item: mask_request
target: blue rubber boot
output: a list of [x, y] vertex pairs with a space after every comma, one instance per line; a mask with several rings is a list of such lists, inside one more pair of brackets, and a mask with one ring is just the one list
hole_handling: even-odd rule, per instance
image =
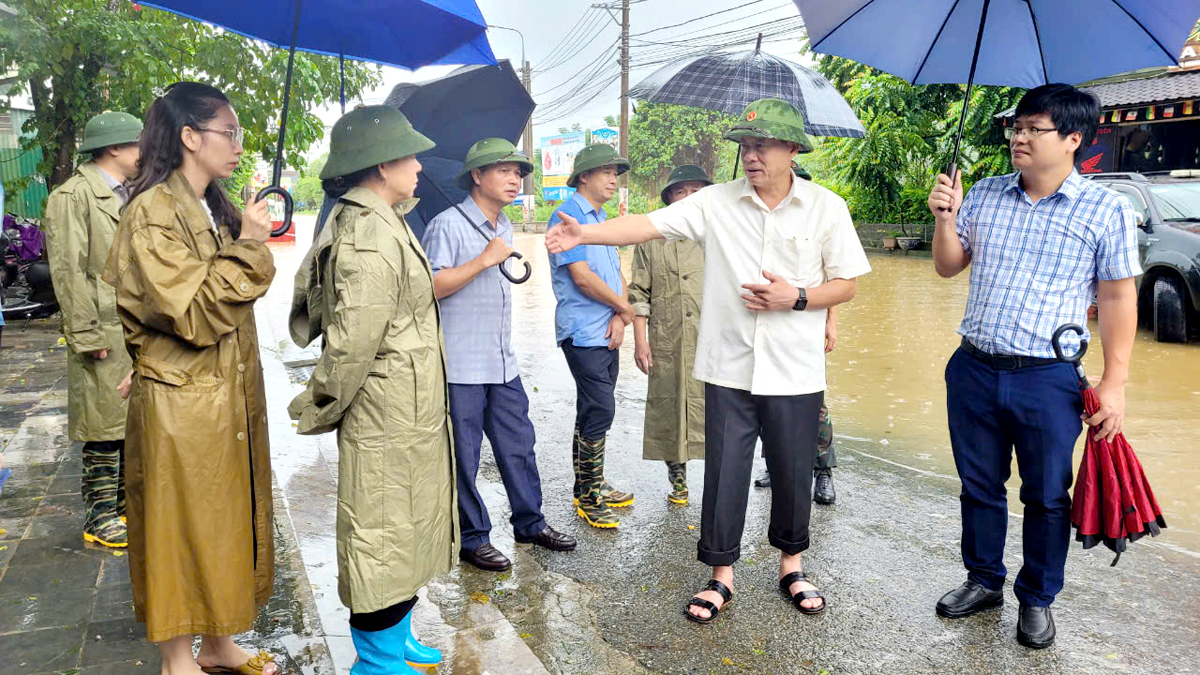
[[404, 651], [404, 657], [409, 665], [425, 668], [438, 665], [442, 659], [442, 654], [439, 649], [423, 645], [418, 642], [411, 629], [412, 612], [410, 611], [399, 625], [403, 627], [405, 636]]
[[382, 631], [360, 631], [351, 627], [351, 636], [359, 658], [350, 671], [351, 675], [421, 675], [403, 660], [405, 638], [407, 631], [402, 623]]

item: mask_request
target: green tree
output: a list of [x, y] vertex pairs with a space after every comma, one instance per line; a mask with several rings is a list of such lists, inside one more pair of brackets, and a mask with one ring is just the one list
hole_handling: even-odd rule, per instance
[[[246, 131], [246, 157], [274, 158], [288, 52], [193, 20], [149, 8], [143, 9], [124, 0], [18, 0], [16, 16], [0, 22], [0, 63], [15, 73], [12, 79], [31, 95], [35, 111], [25, 130], [38, 134], [26, 144], [44, 148], [42, 167], [52, 188], [70, 176], [77, 143], [88, 118], [104, 110], [122, 110], [141, 116], [159, 89], [182, 79], [202, 80], [223, 90], [229, 97]], [[297, 52], [295, 61], [284, 164], [301, 165], [303, 151], [324, 135], [324, 127], [312, 110], [339, 97], [338, 59]], [[382, 81], [380, 68], [350, 63], [346, 65], [346, 96], [356, 96]]]
[[635, 198], [639, 192], [649, 200], [647, 206], [654, 204], [672, 169], [679, 164], [696, 164], [716, 180], [729, 174], [732, 168], [737, 146], [724, 140], [722, 135], [737, 121], [734, 117], [705, 109], [674, 105], [640, 102], [629, 126], [629, 150], [631, 165], [631, 182]]
[[605, 125], [609, 127], [619, 127], [620, 122], [618, 116], [610, 115], [604, 116]]
[[319, 208], [324, 196], [319, 175], [329, 157], [327, 151], [308, 164], [292, 191], [297, 210]]

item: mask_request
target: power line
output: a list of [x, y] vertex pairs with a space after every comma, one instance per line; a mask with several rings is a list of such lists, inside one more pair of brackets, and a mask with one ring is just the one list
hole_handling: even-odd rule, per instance
[[588, 30], [592, 31], [591, 38], [579, 48], [569, 52], [565, 52], [555, 63], [544, 66], [535, 72], [546, 73], [559, 67], [569, 62], [580, 54], [598, 38], [602, 33], [602, 29], [599, 25], [594, 27], [589, 26]]
[[580, 17], [572, 27], [566, 32], [561, 40], [549, 52], [538, 61], [545, 61], [549, 59], [563, 47], [568, 44], [575, 30], [582, 24], [584, 20], [595, 11], [595, 7], [589, 7]]
[[680, 23], [656, 28], [639, 33], [631, 34], [631, 37], [635, 37], [682, 26], [701, 20], [756, 4], [765, 0], [750, 0], [752, 1], [737, 6], [685, 21]]

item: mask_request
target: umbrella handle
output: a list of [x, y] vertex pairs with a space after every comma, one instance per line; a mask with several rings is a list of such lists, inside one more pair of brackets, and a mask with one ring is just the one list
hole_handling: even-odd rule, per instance
[[271, 232], [271, 237], [277, 237], [283, 235], [290, 229], [291, 225], [294, 206], [291, 194], [286, 190], [279, 186], [270, 186], [261, 191], [255, 199], [255, 202], [261, 201], [268, 196], [273, 195], [278, 195], [284, 200], [284, 217], [281, 226]]
[[[955, 160], [947, 164], [944, 172], [949, 178], [953, 188], [953, 185], [958, 168], [957, 161]], [[939, 212], [949, 212], [950, 208], [939, 207]]]
[[1052, 340], [1052, 344], [1056, 357], [1060, 361], [1079, 365], [1088, 348], [1088, 340], [1085, 339], [1081, 340], [1079, 349], [1073, 356], [1068, 357], [1064, 354], [1060, 340], [1063, 334], [1069, 331], [1074, 332], [1082, 337], [1085, 333], [1084, 328], [1077, 324], [1063, 324], [1053, 333]]
[[[530, 277], [532, 272], [530, 262], [524, 261], [525, 272], [523, 276], [519, 277], [512, 276], [505, 267], [503, 263], [498, 267], [501, 274], [512, 283], [519, 284], [526, 282]], [[514, 250], [507, 258], [522, 259], [522, 254]]]

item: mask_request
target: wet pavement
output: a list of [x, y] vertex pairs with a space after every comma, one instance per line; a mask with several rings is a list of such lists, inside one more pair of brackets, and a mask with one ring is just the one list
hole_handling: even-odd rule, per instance
[[[66, 347], [59, 344], [58, 319], [33, 322], [23, 331], [20, 324], [6, 326], [0, 358], [0, 452], [13, 473], [0, 495], [0, 673], [16, 675], [28, 673], [100, 675], [160, 672], [159, 649], [144, 640], [144, 631], [134, 618], [127, 552], [83, 543], [81, 534], [85, 512], [80, 494], [82, 468], [80, 445], [66, 438]], [[276, 655], [288, 673], [314, 675], [333, 672], [320, 640], [313, 640], [311, 598], [302, 568], [295, 565], [295, 542], [276, 533], [277, 568], [274, 593], [251, 632], [236, 638], [249, 649], [264, 649]]]
[[[1196, 462], [1185, 455], [1197, 397], [1187, 381], [1200, 363], [1200, 347], [1158, 346], [1140, 336], [1129, 391], [1130, 433], [1165, 506], [1171, 529], [1153, 542], [1139, 541], [1114, 569], [1107, 551], [1071, 549], [1066, 586], [1056, 602], [1059, 644], [1043, 653], [1026, 650], [1015, 643], [1016, 603], [1010, 592], [1004, 609], [960, 621], [939, 620], [932, 610], [939, 596], [965, 578], [959, 556], [958, 489], [946, 435], [942, 373], [966, 295], [966, 279], [939, 280], [926, 259], [872, 256], [876, 272], [863, 280], [858, 298], [842, 312], [841, 346], [830, 359], [830, 400], [838, 438], [837, 505], [813, 510], [814, 541], [804, 564], [830, 601], [824, 616], [806, 617], [794, 611], [777, 590], [777, 552], [766, 543], [770, 490], [752, 490], [734, 603], [710, 628], [693, 625], [680, 615], [689, 596], [707, 580], [707, 569], [695, 562], [704, 462], [689, 463], [692, 500], [688, 506], [668, 505], [666, 467], [640, 459], [646, 379], [633, 364], [631, 335], [622, 353], [617, 416], [610, 437], [607, 476], [617, 488], [637, 493], [635, 506], [621, 510], [622, 526], [614, 532], [589, 528], [570, 506], [571, 469], [569, 451], [575, 389], [553, 335], [553, 300], [541, 236], [518, 235], [517, 246], [535, 266], [533, 278], [514, 293], [514, 339], [538, 437], [538, 458], [548, 522], [580, 540], [579, 550], [564, 554], [514, 545], [498, 471], [485, 447], [479, 482], [495, 523], [492, 541], [515, 561], [511, 572], [497, 575], [462, 566], [431, 583], [414, 622], [428, 639], [448, 652], [441, 673], [522, 672], [525, 667], [478, 659], [492, 639], [509, 646], [518, 637], [549, 672], [577, 674], [674, 673], [1047, 672], [1194, 672], [1200, 653], [1200, 564], [1189, 507], [1197, 502]], [[263, 307], [297, 389], [313, 351], [301, 352], [283, 337], [290, 283], [283, 280]], [[291, 481], [298, 495], [332, 489], [336, 452], [331, 436], [321, 438], [319, 458], [298, 459]], [[306, 565], [320, 604], [333, 605], [332, 538], [325, 534], [327, 564]], [[1020, 564], [1020, 505], [1014, 488], [1007, 564], [1014, 575]], [[282, 280], [302, 253], [303, 244], [292, 251], [276, 250]], [[333, 523], [312, 513], [313, 538]], [[1095, 372], [1101, 361], [1090, 356], [1086, 364]]]

